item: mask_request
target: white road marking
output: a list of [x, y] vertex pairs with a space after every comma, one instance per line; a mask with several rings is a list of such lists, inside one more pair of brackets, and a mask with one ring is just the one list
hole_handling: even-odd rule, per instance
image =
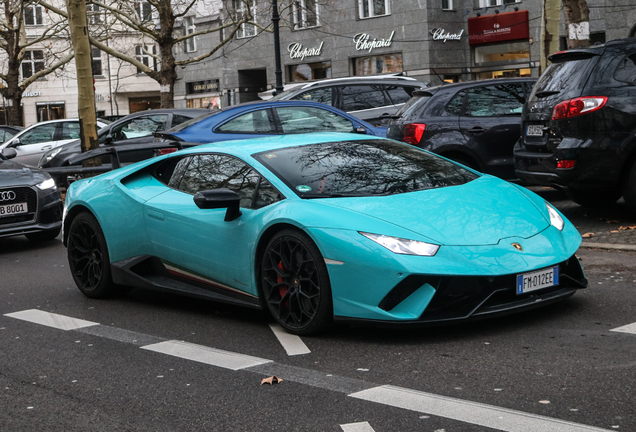
[[220, 367], [233, 370], [238, 370], [255, 366], [271, 362], [271, 360], [264, 359], [236, 353], [216, 349], [182, 341], [172, 340], [144, 346], [140, 348], [169, 355]]
[[633, 324], [630, 324], [613, 329], [609, 331], [620, 332], [625, 333], [636, 334], [636, 323], [631, 323]]
[[340, 425], [340, 426], [344, 432], [374, 432], [374, 430], [370, 425], [368, 422], [360, 422], [358, 423], [352, 423]]
[[276, 324], [270, 324], [271, 329], [289, 356], [307, 354], [311, 353], [300, 337], [291, 334], [285, 331], [280, 325]]
[[359, 399], [451, 419], [508, 432], [593, 432], [607, 431], [608, 430], [589, 426], [504, 408], [458, 399], [392, 386], [380, 386], [348, 395]]
[[92, 326], [99, 325], [99, 323], [69, 317], [62, 315], [51, 313], [36, 309], [32, 309], [6, 314], [5, 316], [14, 318], [34, 323], [67, 331]]

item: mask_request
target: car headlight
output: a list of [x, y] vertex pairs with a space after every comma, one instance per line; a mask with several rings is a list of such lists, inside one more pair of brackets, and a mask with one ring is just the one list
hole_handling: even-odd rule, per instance
[[398, 254], [425, 256], [434, 256], [439, 249], [439, 245], [432, 244], [419, 241], [405, 239], [363, 232], [358, 232], [362, 235], [366, 237], [391, 251]]
[[559, 230], [562, 231], [564, 227], [564, 221], [563, 219], [556, 210], [556, 209], [546, 202], [546, 205], [549, 213], [550, 219], [550, 223]]
[[51, 178], [50, 178], [36, 185], [40, 190], [54, 189], [56, 188], [56, 184], [54, 180]]
[[44, 154], [41, 159], [39, 165], [41, 167], [45, 164], [49, 162], [56, 156], [61, 152], [62, 148], [60, 147], [59, 147]]

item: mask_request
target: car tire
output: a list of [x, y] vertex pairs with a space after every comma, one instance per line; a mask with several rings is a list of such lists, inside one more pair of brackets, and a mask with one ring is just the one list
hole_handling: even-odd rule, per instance
[[67, 243], [67, 255], [72, 276], [77, 286], [84, 295], [91, 298], [105, 298], [115, 294], [115, 287], [112, 281], [109, 256], [106, 241], [98, 222], [93, 215], [87, 212], [83, 212], [76, 216], [70, 225]]
[[625, 182], [623, 186], [623, 197], [627, 205], [632, 212], [636, 213], [636, 161], [634, 161], [630, 169]]
[[614, 204], [621, 196], [621, 191], [613, 189], [589, 190], [567, 188], [565, 191], [570, 200], [584, 207], [601, 207]]
[[29, 241], [37, 242], [48, 241], [55, 239], [59, 234], [61, 230], [61, 226], [59, 228], [31, 233], [25, 235]]
[[333, 307], [330, 283], [325, 262], [317, 246], [307, 235], [298, 230], [287, 229], [279, 232], [269, 241], [263, 255], [260, 268], [260, 276], [262, 300], [276, 321], [290, 333], [298, 335], [308, 335], [323, 332], [331, 325], [333, 318]]

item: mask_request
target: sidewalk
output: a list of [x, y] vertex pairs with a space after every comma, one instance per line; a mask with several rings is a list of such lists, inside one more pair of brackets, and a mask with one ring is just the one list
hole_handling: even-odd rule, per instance
[[630, 212], [622, 198], [615, 205], [599, 208], [588, 208], [582, 207], [570, 201], [564, 193], [556, 189], [532, 186], [528, 188], [543, 197], [565, 215], [576, 227], [583, 237], [583, 247], [605, 247], [628, 250], [636, 250], [636, 214]]

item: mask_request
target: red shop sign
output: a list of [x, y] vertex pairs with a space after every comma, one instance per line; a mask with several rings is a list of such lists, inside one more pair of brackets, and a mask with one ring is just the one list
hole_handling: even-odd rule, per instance
[[529, 33], [528, 10], [502, 13], [479, 17], [468, 18], [469, 45], [475, 45], [521, 39], [529, 39]]

